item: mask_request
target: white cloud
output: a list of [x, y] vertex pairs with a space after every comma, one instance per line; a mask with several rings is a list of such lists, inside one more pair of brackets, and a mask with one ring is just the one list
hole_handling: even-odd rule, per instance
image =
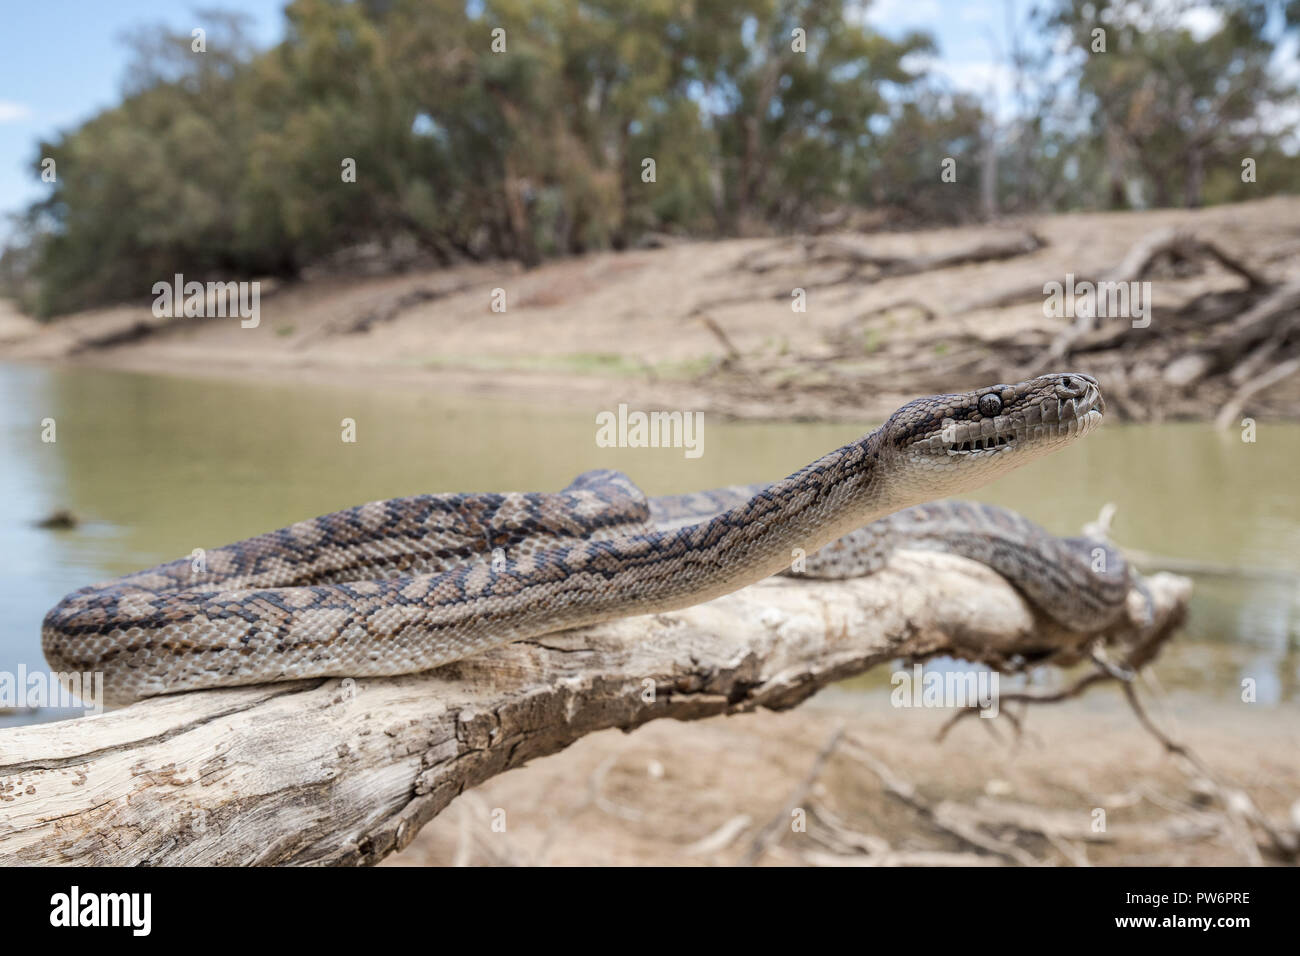
[[953, 61], [937, 60], [931, 63], [932, 71], [946, 78], [959, 90], [982, 94], [990, 92], [1005, 93], [1011, 90], [1014, 79], [1013, 71], [1005, 65], [991, 61]]
[[1275, 72], [1275, 78], [1286, 84], [1300, 84], [1300, 39], [1293, 35], [1288, 34], [1275, 47], [1271, 65]]
[[1015, 75], [1010, 67], [992, 60], [967, 59], [963, 60], [949, 60], [927, 55], [914, 54], [904, 58], [903, 65], [910, 70], [924, 70], [940, 80], [942, 85], [954, 91], [971, 94], [1002, 123], [1014, 116], [1013, 96]]
[[30, 109], [22, 104], [10, 101], [0, 100], [0, 122], [10, 122], [28, 118], [31, 114]]
[[1193, 3], [1189, 5], [1185, 0], [1156, 0], [1149, 6], [1113, 7], [1108, 9], [1109, 17], [1104, 13], [1102, 19], [1109, 24], [1122, 24], [1144, 31], [1173, 27], [1186, 29], [1196, 42], [1202, 42], [1223, 28], [1224, 22], [1221, 12], [1209, 3]]
[[936, 0], [875, 0], [863, 11], [860, 7], [856, 9], [850, 8], [852, 20], [869, 23], [876, 28], [891, 31], [922, 28], [933, 28], [935, 22], [940, 20], [943, 14]]
[[1014, 80], [1014, 72], [1006, 65], [990, 60], [953, 60], [927, 55], [913, 54], [904, 58], [903, 65], [910, 70], [924, 70], [943, 79], [956, 90], [977, 94], [983, 96], [991, 92], [998, 95], [1010, 93]]
[[1183, 12], [1179, 24], [1189, 31], [1197, 42], [1202, 42], [1222, 29], [1224, 21], [1220, 12], [1208, 7], [1192, 7]]

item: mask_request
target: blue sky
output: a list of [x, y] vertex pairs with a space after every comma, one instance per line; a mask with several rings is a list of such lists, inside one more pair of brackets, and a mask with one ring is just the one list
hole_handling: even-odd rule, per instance
[[[161, 24], [187, 33], [202, 23], [187, 4], [154, 0], [47, 0], [35, 4], [21, 0], [0, 0], [0, 217], [44, 196], [45, 190], [30, 170], [39, 140], [77, 124], [120, 99], [121, 82], [132, 54], [121, 35]], [[209, 0], [199, 8], [216, 7], [248, 14], [248, 32], [259, 45], [271, 45], [282, 35], [284, 0]], [[5, 224], [0, 222], [0, 238], [8, 232]]]

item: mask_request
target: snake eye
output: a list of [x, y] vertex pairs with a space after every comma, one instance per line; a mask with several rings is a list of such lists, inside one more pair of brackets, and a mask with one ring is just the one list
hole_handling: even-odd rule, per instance
[[1000, 397], [992, 392], [984, 395], [979, 399], [978, 406], [980, 412], [983, 416], [991, 418], [997, 415], [1003, 406]]

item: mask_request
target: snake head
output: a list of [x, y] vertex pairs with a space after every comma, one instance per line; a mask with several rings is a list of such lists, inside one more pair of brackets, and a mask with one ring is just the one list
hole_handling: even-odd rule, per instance
[[926, 397], [904, 405], [886, 422], [881, 450], [896, 461], [892, 473], [904, 479], [895, 486], [906, 499], [908, 485], [930, 490], [924, 500], [972, 487], [1085, 436], [1101, 423], [1105, 406], [1095, 378], [1074, 372], [1047, 374], [1012, 385], [999, 384], [967, 392]]

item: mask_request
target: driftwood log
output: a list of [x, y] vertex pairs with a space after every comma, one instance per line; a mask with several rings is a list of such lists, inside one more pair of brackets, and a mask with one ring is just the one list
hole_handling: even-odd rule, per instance
[[[331, 679], [175, 695], [82, 719], [0, 730], [0, 864], [370, 864], [407, 845], [421, 828], [466, 789], [605, 728], [629, 730], [656, 718], [689, 719], [795, 706], [826, 685], [881, 665], [950, 654], [1016, 671], [1048, 660], [1067, 664], [1088, 654], [1098, 640], [1056, 628], [1034, 612], [1005, 581], [984, 566], [952, 555], [899, 552], [881, 572], [863, 579], [816, 582], [774, 578], [704, 605], [669, 614], [636, 617], [507, 646], [426, 674], [386, 679]], [[1150, 648], [1169, 636], [1182, 618], [1191, 585], [1183, 578], [1160, 573], [1147, 581], [1155, 604], [1154, 623], [1142, 631], [1136, 593], [1130, 596], [1134, 612], [1102, 636], [1110, 645]]]

